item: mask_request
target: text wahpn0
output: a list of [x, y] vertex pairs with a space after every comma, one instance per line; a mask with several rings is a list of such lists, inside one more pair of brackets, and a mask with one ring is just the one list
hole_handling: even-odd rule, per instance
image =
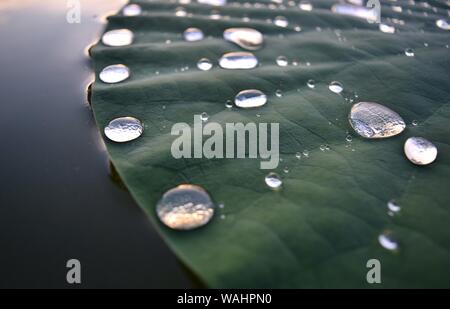
[[[172, 126], [171, 135], [179, 136], [173, 142], [171, 148], [172, 156], [177, 159], [184, 158], [236, 158], [241, 159], [246, 157], [255, 159], [259, 157], [261, 159], [260, 166], [261, 169], [273, 169], [277, 167], [279, 163], [279, 123], [261, 123], [257, 124], [253, 123], [226, 123], [224, 129], [220, 123], [212, 122], [208, 122], [204, 124], [200, 115], [194, 115], [194, 123], [192, 128], [186, 123], [177, 123]], [[268, 146], [268, 137], [270, 137], [270, 149]], [[208, 138], [203, 142], [204, 136]]]

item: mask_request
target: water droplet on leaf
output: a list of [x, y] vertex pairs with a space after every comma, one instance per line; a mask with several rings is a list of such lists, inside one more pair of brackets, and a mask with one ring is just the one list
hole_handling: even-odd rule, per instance
[[207, 71], [211, 69], [213, 65], [211, 61], [207, 58], [201, 58], [197, 63], [198, 70], [199, 69], [203, 71]]
[[103, 44], [107, 45], [108, 46], [115, 46], [113, 47], [130, 45], [133, 41], [134, 36], [132, 32], [130, 30], [126, 29], [115, 29], [117, 30], [112, 30], [107, 32], [103, 34], [102, 39]]
[[407, 158], [413, 163], [417, 165], [426, 165], [432, 163], [436, 159], [437, 155], [437, 149], [435, 145], [429, 141], [424, 138], [420, 137], [411, 137], [407, 139], [404, 145], [404, 151]]
[[100, 72], [99, 77], [104, 83], [117, 83], [126, 80], [130, 75], [130, 71], [128, 67], [122, 64], [114, 64], [116, 65], [111, 65], [106, 67]]
[[258, 63], [258, 59], [250, 52], [233, 52], [224, 54], [220, 59], [219, 62], [220, 67], [227, 69], [251, 69], [256, 67]]
[[140, 137], [143, 131], [143, 126], [141, 122], [137, 119], [133, 117], [121, 117], [113, 120], [105, 127], [104, 132], [106, 137], [112, 141], [121, 143], [130, 141]]
[[126, 16], [137, 16], [141, 14], [142, 12], [142, 11], [141, 7], [137, 4], [129, 4], [123, 8], [123, 14]]
[[191, 230], [206, 225], [212, 217], [214, 213], [214, 205], [208, 193], [201, 187], [193, 185], [184, 184], [176, 187], [166, 192], [157, 204], [156, 211], [159, 218], [167, 227], [177, 230]]
[[361, 136], [367, 138], [387, 138], [401, 133], [405, 128], [405, 122], [397, 113], [386, 107], [380, 104], [372, 102], [359, 102], [352, 106], [349, 116], [349, 121], [353, 129]]
[[281, 187], [282, 183], [282, 181], [279, 175], [275, 173], [271, 172], [265, 178], [265, 183], [272, 189], [278, 189]]
[[248, 90], [244, 90], [238, 93], [235, 98], [235, 105], [242, 108], [250, 108], [263, 106], [267, 102], [267, 98], [265, 94], [262, 92], [258, 90], [254, 89], [250, 89]]
[[229, 28], [224, 31], [223, 36], [225, 40], [232, 42], [245, 49], [250, 50], [256, 50], [262, 47], [263, 41], [263, 35], [258, 31], [254, 29], [250, 28]]
[[282, 66], [283, 67], [288, 65], [288, 61], [286, 57], [284, 56], [279, 56], [276, 58], [276, 62], [278, 66]]
[[199, 41], [203, 39], [204, 37], [203, 31], [198, 28], [191, 27], [186, 29], [183, 34], [184, 39], [189, 42]]
[[344, 88], [343, 89], [343, 85], [340, 82], [336, 81], [332, 81], [329, 85], [329, 90], [333, 92], [338, 94], [342, 92]]
[[388, 231], [386, 231], [379, 235], [378, 240], [381, 246], [386, 249], [390, 251], [394, 251], [398, 249], [398, 243], [392, 232]]

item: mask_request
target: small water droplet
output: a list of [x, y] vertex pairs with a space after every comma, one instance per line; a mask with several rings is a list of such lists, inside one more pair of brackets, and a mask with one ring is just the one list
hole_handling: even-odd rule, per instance
[[209, 115], [205, 112], [203, 112], [200, 116], [201, 120], [204, 122], [208, 121], [209, 117]]
[[401, 133], [405, 128], [405, 122], [397, 113], [386, 107], [380, 104], [372, 102], [359, 102], [352, 106], [349, 116], [349, 121], [353, 129], [361, 136], [367, 138], [387, 138]]
[[428, 43], [424, 42], [424, 47], [428, 47], [430, 45]]
[[225, 54], [220, 58], [219, 63], [220, 67], [227, 69], [250, 69], [255, 68], [258, 64], [258, 60], [252, 53], [248, 52], [231, 52]]
[[141, 14], [142, 12], [142, 11], [141, 7], [137, 4], [129, 4], [123, 8], [123, 15], [126, 16], [137, 16]]
[[164, 194], [156, 206], [156, 211], [160, 221], [170, 228], [177, 230], [191, 230], [203, 226], [209, 222], [214, 213], [214, 205], [208, 193], [201, 187], [193, 185], [184, 184], [171, 189]]
[[407, 158], [413, 163], [417, 165], [426, 165], [432, 163], [436, 159], [437, 155], [437, 149], [435, 145], [426, 139], [421, 137], [411, 137], [406, 140], [404, 147], [404, 151]]
[[254, 29], [250, 28], [229, 28], [224, 31], [223, 36], [225, 40], [232, 42], [236, 44], [242, 48], [249, 50], [256, 50], [262, 47], [263, 41], [263, 35], [258, 31]]
[[201, 4], [205, 4], [213, 6], [223, 6], [227, 4], [227, 0], [197, 0], [197, 2]]
[[284, 167], [283, 172], [287, 174], [288, 172], [289, 174], [290, 169], [289, 171], [289, 167], [285, 166], [287, 167]]
[[225, 214], [221, 214], [220, 217], [220, 219], [224, 220], [225, 218], [226, 220], [226, 215]]
[[222, 17], [219, 11], [215, 10], [213, 10], [212, 12], [211, 10], [210, 19], [216, 20], [220, 20]]
[[116, 65], [111, 65], [106, 67], [100, 72], [99, 77], [104, 83], [117, 83], [126, 80], [130, 75], [130, 71], [128, 67], [122, 64], [114, 64]]
[[377, 21], [378, 17], [377, 11], [371, 8], [359, 6], [350, 5], [346, 4], [337, 4], [332, 6], [331, 10], [335, 13], [343, 15], [347, 15], [356, 17], [372, 21]]
[[263, 106], [267, 102], [267, 98], [265, 94], [262, 92], [258, 90], [254, 89], [248, 89], [250, 90], [245, 90], [241, 91], [236, 95], [235, 100], [235, 105], [242, 108], [250, 108]]
[[381, 246], [386, 249], [392, 251], [394, 251], [398, 249], [398, 243], [392, 232], [388, 231], [386, 231], [379, 235], [378, 240]]
[[117, 30], [112, 30], [104, 33], [102, 37], [102, 41], [104, 45], [117, 47], [118, 46], [123, 46], [130, 45], [133, 41], [134, 36], [132, 32], [130, 30], [126, 29], [115, 29]]
[[193, 27], [189, 27], [191, 28], [188, 28], [184, 31], [183, 36], [186, 41], [191, 42], [203, 40], [204, 36], [204, 34], [201, 29]]
[[282, 66], [283, 67], [288, 65], [288, 61], [286, 57], [284, 56], [279, 56], [276, 58], [276, 62], [278, 66]]
[[394, 200], [390, 200], [387, 204], [388, 209], [391, 216], [399, 212], [400, 212], [401, 208], [399, 204]]
[[412, 57], [416, 54], [414, 54], [414, 50], [410, 48], [406, 48], [404, 52], [406, 56], [411, 57]]
[[353, 139], [352, 135], [348, 134], [346, 137], [346, 141], [350, 143], [351, 143]]
[[313, 7], [313, 6], [310, 2], [306, 1], [300, 1], [299, 6], [300, 9], [306, 11], [312, 11]]
[[341, 93], [343, 90], [344, 89], [342, 84], [340, 82], [336, 81], [332, 81], [329, 85], [329, 90], [337, 94]]
[[286, 27], [288, 26], [288, 19], [287, 21], [286, 17], [282, 16], [279, 16], [275, 17], [275, 18], [273, 22], [276, 26], [285, 28]]
[[279, 189], [282, 185], [282, 181], [279, 175], [275, 173], [271, 172], [265, 178], [265, 183], [272, 189]]
[[224, 209], [225, 205], [224, 203], [221, 203], [217, 206], [221, 209]]
[[307, 150], [303, 150], [303, 152], [302, 153], [305, 158], [308, 158], [309, 156], [309, 151]]
[[395, 33], [395, 27], [387, 25], [388, 24], [379, 24], [379, 30], [384, 33], [388, 33], [391, 34]]
[[311, 79], [307, 81], [307, 86], [312, 89], [316, 88], [315, 87], [315, 81], [312, 79]]
[[302, 155], [300, 152], [297, 152], [295, 155], [295, 156], [297, 159], [301, 159]]
[[417, 126], [418, 125], [418, 121], [417, 120], [413, 120], [411, 124], [414, 126]]
[[212, 62], [207, 58], [201, 58], [197, 63], [198, 70], [199, 69], [203, 71], [206, 71], [210, 70], [213, 66]]
[[327, 144], [324, 144], [320, 145], [319, 149], [322, 151], [329, 151], [331, 149], [329, 145]]
[[297, 24], [294, 28], [294, 31], [299, 32], [303, 29], [299, 26]]
[[450, 30], [450, 25], [447, 20], [443, 19], [440, 19], [436, 21], [436, 26], [441, 29], [446, 30]]
[[282, 97], [282, 91], [280, 90], [276, 90], [275, 95], [278, 97]]
[[175, 15], [178, 17], [185, 17], [187, 14], [187, 12], [185, 8], [183, 7], [177, 7], [175, 10]]
[[135, 139], [141, 136], [143, 131], [143, 126], [141, 122], [137, 119], [133, 117], [121, 117], [113, 120], [109, 122], [109, 123], [104, 129], [105, 136], [112, 141], [121, 143], [130, 141]]
[[227, 100], [225, 104], [226, 108], [232, 108], [233, 106], [233, 104], [231, 100]]

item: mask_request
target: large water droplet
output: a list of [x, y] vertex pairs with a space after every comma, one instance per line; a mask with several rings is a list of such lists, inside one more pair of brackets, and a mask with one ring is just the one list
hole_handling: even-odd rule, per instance
[[232, 42], [245, 49], [250, 50], [257, 50], [262, 46], [263, 42], [263, 35], [258, 31], [254, 29], [250, 28], [229, 28], [224, 31], [223, 36], [225, 40]]
[[336, 81], [332, 81], [329, 85], [329, 90], [333, 92], [338, 94], [342, 92], [344, 88], [342, 84], [340, 82]]
[[380, 104], [372, 102], [359, 102], [352, 106], [349, 116], [349, 121], [353, 129], [360, 135], [366, 138], [387, 138], [401, 133], [405, 128], [405, 123], [401, 116], [392, 110]]
[[267, 98], [265, 94], [262, 92], [258, 90], [254, 89], [248, 89], [250, 90], [245, 90], [241, 91], [236, 95], [235, 100], [235, 105], [242, 108], [250, 108], [263, 106], [267, 102]]
[[137, 4], [129, 4], [123, 8], [123, 15], [126, 16], [137, 16], [141, 14], [142, 12], [142, 11], [141, 7]]
[[432, 163], [436, 159], [437, 155], [437, 149], [435, 145], [429, 141], [424, 138], [420, 137], [411, 137], [406, 140], [404, 147], [404, 151], [407, 158], [413, 163], [417, 165], [426, 165]]
[[211, 69], [213, 65], [211, 61], [207, 58], [201, 58], [197, 63], [198, 70], [199, 69], [203, 71], [206, 71]]
[[121, 117], [113, 120], [105, 127], [104, 132], [107, 138], [115, 142], [127, 142], [133, 140], [137, 138], [142, 134], [143, 130], [143, 126], [141, 122], [137, 119], [133, 117]]
[[210, 5], [215, 6], [223, 6], [227, 4], [227, 0], [197, 0], [198, 3]]
[[100, 72], [99, 76], [100, 80], [101, 80], [106, 83], [117, 83], [125, 80], [129, 77], [130, 73], [130, 71], [128, 67], [122, 64], [117, 64], [115, 65], [111, 65], [106, 67]]
[[441, 29], [446, 30], [450, 30], [450, 24], [444, 19], [440, 19], [436, 21], [436, 26], [440, 28]]
[[392, 251], [397, 250], [398, 248], [398, 243], [392, 232], [388, 231], [386, 231], [379, 235], [378, 240], [381, 246], [386, 249]]
[[204, 37], [203, 31], [199, 29], [194, 27], [190, 27], [192, 28], [188, 28], [184, 31], [183, 36], [185, 40], [191, 42], [195, 41], [199, 41], [203, 39]]
[[115, 29], [117, 30], [112, 30], [107, 32], [103, 34], [102, 39], [103, 44], [107, 45], [108, 46], [123, 46], [130, 45], [133, 41], [134, 34], [129, 30], [127, 29]]
[[376, 21], [378, 18], [376, 10], [373, 9], [360, 6], [356, 6], [345, 4], [337, 4], [332, 6], [331, 11], [338, 14], [352, 16], [369, 20], [374, 21]]
[[282, 66], [283, 67], [288, 65], [288, 61], [286, 57], [284, 56], [279, 56], [276, 58], [276, 62], [278, 66]]
[[414, 50], [410, 48], [406, 48], [404, 52], [406, 56], [411, 57], [412, 57], [416, 54], [414, 54]]
[[219, 64], [221, 68], [228, 69], [251, 69], [257, 66], [258, 60], [252, 53], [248, 52], [230, 52], [232, 53], [227, 53], [222, 56], [219, 60]]
[[288, 26], [288, 19], [287, 21], [286, 17], [282, 16], [279, 16], [275, 17], [275, 18], [273, 22], [276, 26], [285, 28], [286, 27]]
[[180, 185], [166, 192], [157, 204], [156, 211], [159, 218], [166, 226], [176, 230], [191, 230], [203, 226], [209, 222], [214, 213], [214, 205], [208, 193], [203, 188], [194, 185], [184, 184], [185, 185]]
[[278, 189], [281, 187], [282, 183], [282, 181], [279, 175], [275, 173], [271, 172], [265, 178], [265, 183], [272, 189]]
[[388, 33], [392, 34], [395, 33], [395, 27], [387, 25], [388, 24], [379, 24], [379, 30], [384, 33]]

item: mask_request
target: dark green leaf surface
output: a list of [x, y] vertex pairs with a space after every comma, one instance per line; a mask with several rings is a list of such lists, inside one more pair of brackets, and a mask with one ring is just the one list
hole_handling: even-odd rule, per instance
[[[167, 1], [132, 1], [143, 6], [144, 14], [136, 17], [110, 16], [106, 30], [128, 28], [135, 33], [135, 43], [125, 47], [107, 47], [100, 43], [93, 48], [92, 53], [97, 74], [107, 65], [122, 63], [130, 67], [132, 74], [129, 80], [110, 86], [97, 80], [93, 87], [92, 105], [100, 131], [116, 116], [133, 116], [143, 121], [145, 129], [143, 136], [129, 143], [119, 144], [105, 140], [111, 159], [132, 195], [160, 231], [162, 236], [180, 259], [210, 287], [273, 287], [278, 288], [345, 287], [450, 287], [450, 191], [450, 81], [449, 32], [436, 27], [435, 20], [447, 16], [448, 7], [443, 0], [430, 2], [437, 10], [399, 0], [404, 13], [392, 12], [390, 0], [382, 9], [381, 17], [399, 30], [395, 35], [379, 32], [378, 26], [357, 18], [333, 14], [330, 9], [334, 1], [316, 1], [312, 12], [302, 11], [296, 7], [276, 8], [243, 6], [244, 1], [233, 1], [223, 8], [193, 3], [184, 6], [191, 17], [176, 17], [173, 12], [180, 4]], [[281, 162], [276, 171], [283, 176], [283, 190], [274, 192], [263, 183], [268, 170], [261, 170], [257, 159], [174, 159], [169, 150], [175, 137], [170, 134], [172, 124], [180, 122], [193, 123], [193, 115], [208, 112], [211, 121], [223, 124], [227, 122], [279, 122]], [[207, 226], [193, 231], [183, 232], [169, 230], [156, 218], [155, 205], [165, 191], [182, 183], [193, 183], [205, 188], [217, 204], [223, 202], [224, 209], [217, 209], [214, 218]], [[344, 99], [379, 102], [399, 113], [407, 123], [407, 129], [397, 137], [380, 140], [366, 140], [356, 136], [346, 119], [352, 104]], [[265, 47], [254, 52], [262, 65], [252, 70], [225, 70], [218, 67], [217, 61], [223, 53], [242, 50], [237, 46], [223, 40], [222, 33], [227, 27], [254, 27], [265, 35]], [[422, 136], [433, 142], [439, 150], [437, 161], [428, 166], [418, 167], [409, 162], [403, 154], [403, 144], [409, 136]], [[257, 88], [267, 94], [269, 103], [258, 109], [225, 109], [225, 102], [233, 99], [240, 90]], [[369, 285], [366, 281], [366, 261], [372, 258], [381, 260], [382, 285]], [[397, 237], [400, 249], [393, 253], [381, 247], [376, 238], [385, 230], [391, 230]], [[199, 27], [208, 38], [199, 42], [184, 42], [182, 34], [187, 27]], [[402, 207], [401, 213], [393, 218], [387, 215], [387, 202], [394, 197]], [[212, 70], [205, 72], [196, 69], [196, 62], [204, 56], [216, 62]], [[328, 90], [328, 82], [339, 80], [346, 88], [342, 97]], [[283, 29], [266, 21], [282, 14], [289, 19], [289, 26]], [[280, 55], [299, 62], [298, 66], [277, 67], [275, 60]], [[208, 18], [213, 9], [230, 18], [215, 20]], [[294, 153], [309, 149], [309, 158], [296, 159]], [[309, 89], [305, 83], [311, 78], [317, 81], [315, 89]], [[404, 56], [405, 48], [414, 48], [415, 57]], [[351, 146], [345, 140], [347, 130], [354, 136]], [[330, 144], [331, 151], [320, 151], [321, 144]], [[392, 18], [404, 20], [404, 25], [392, 24]], [[278, 88], [284, 93], [280, 99], [274, 95]], [[303, 27], [301, 32], [293, 31], [295, 24]], [[282, 173], [285, 166], [289, 167], [289, 174]], [[243, 22], [243, 16], [250, 17], [250, 22]], [[336, 29], [344, 39], [338, 40]], [[419, 126], [409, 125], [417, 119]]]

